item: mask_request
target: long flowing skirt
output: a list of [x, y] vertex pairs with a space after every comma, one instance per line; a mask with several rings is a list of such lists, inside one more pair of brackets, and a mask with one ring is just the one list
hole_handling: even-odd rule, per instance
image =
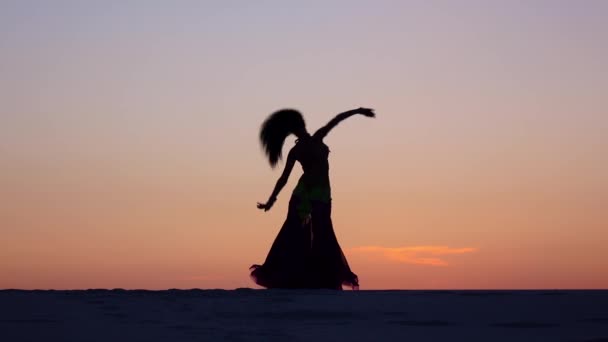
[[358, 289], [358, 278], [351, 270], [335, 236], [331, 218], [331, 202], [311, 201], [312, 208], [310, 218], [302, 221], [297, 209], [301, 199], [295, 192], [290, 199], [287, 217], [274, 242], [263, 265], [253, 265], [250, 269], [252, 278], [258, 285], [268, 288], [285, 288], [332, 289], [341, 290], [343, 285]]

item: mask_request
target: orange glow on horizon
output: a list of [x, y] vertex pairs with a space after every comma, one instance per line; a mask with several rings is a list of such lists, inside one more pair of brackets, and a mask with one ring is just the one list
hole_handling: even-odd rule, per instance
[[469, 253], [475, 252], [478, 250], [474, 248], [452, 248], [445, 246], [422, 246], [400, 247], [360, 246], [362, 247], [354, 247], [349, 250], [354, 253], [373, 254], [379, 254], [391, 261], [402, 263], [436, 266], [446, 266], [449, 264], [443, 259], [436, 256], [440, 256]]

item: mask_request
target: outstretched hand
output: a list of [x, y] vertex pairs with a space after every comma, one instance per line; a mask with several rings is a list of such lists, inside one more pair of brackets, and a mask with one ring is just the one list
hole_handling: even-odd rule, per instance
[[269, 200], [267, 203], [262, 203], [258, 202], [257, 204], [257, 208], [262, 210], [267, 211], [271, 209], [273, 205], [276, 200], [270, 199]]
[[373, 109], [361, 107], [357, 109], [356, 108], [357, 113], [361, 114], [367, 117], [375, 117], [375, 114]]
[[265, 211], [269, 211], [272, 206], [272, 204], [270, 204], [266, 203], [266, 204], [258, 202], [257, 204], [257, 208], [259, 209], [263, 209]]

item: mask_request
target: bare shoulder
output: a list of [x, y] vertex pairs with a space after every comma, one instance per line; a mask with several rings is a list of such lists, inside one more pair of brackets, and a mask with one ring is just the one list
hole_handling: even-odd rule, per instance
[[288, 158], [298, 159], [297, 158], [298, 154], [299, 156], [300, 147], [298, 143], [297, 143], [289, 150], [288, 154]]
[[319, 128], [312, 136], [313, 139], [317, 139], [322, 141], [323, 139], [327, 134], [327, 127], [324, 126], [324, 127]]

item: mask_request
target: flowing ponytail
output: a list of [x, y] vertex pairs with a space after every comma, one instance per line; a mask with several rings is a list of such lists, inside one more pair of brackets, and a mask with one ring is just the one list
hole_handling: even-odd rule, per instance
[[265, 120], [261, 126], [259, 136], [262, 146], [272, 168], [274, 168], [282, 157], [282, 148], [285, 140], [288, 135], [294, 133], [297, 129], [305, 127], [305, 122], [300, 112], [293, 109], [283, 109], [273, 113]]

